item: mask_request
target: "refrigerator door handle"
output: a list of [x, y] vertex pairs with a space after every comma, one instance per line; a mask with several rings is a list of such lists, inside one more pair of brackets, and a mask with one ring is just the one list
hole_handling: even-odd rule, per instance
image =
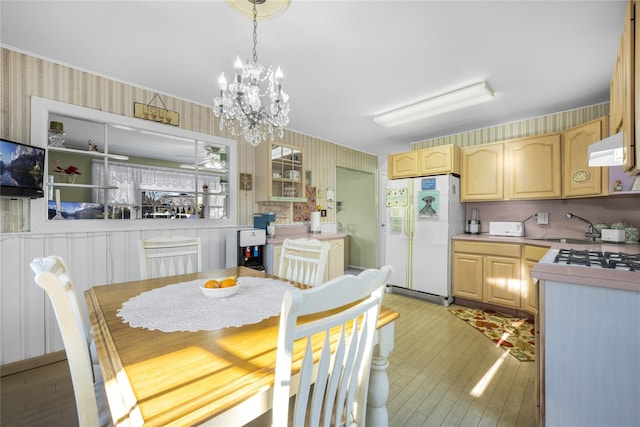
[[412, 180], [408, 180], [408, 203], [406, 208], [405, 223], [405, 233], [410, 240], [413, 236], [414, 228], [413, 208], [414, 204], [413, 197], [414, 197], [413, 184]]

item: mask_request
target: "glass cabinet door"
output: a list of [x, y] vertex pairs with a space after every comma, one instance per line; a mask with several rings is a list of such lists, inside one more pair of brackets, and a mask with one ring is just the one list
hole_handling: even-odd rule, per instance
[[271, 196], [277, 198], [305, 198], [303, 183], [303, 154], [302, 149], [278, 144], [271, 144]]

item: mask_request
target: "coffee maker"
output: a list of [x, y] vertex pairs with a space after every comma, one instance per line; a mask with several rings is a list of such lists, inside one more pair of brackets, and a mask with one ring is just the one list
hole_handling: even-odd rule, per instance
[[266, 237], [270, 238], [275, 237], [275, 227], [271, 224], [275, 222], [275, 213], [255, 213], [254, 216], [254, 228], [261, 229], [265, 230]]

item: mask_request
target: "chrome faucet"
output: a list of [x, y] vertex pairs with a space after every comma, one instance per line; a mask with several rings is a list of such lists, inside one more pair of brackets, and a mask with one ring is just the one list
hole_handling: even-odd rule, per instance
[[598, 237], [598, 233], [597, 233], [593, 224], [588, 220], [578, 216], [571, 213], [566, 213], [565, 215], [567, 219], [569, 219], [574, 218], [583, 222], [587, 224], [588, 226], [588, 232], [584, 234], [589, 240], [594, 241]]

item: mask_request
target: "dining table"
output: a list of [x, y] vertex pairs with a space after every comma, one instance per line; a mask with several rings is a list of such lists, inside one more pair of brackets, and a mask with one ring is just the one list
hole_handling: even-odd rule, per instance
[[[271, 410], [276, 361], [276, 352], [281, 302], [288, 286], [307, 287], [246, 267], [232, 267], [212, 271], [94, 286], [84, 292], [109, 408], [114, 426], [182, 426], [189, 425], [242, 426]], [[387, 373], [388, 357], [394, 346], [394, 322], [400, 315], [383, 303], [380, 312], [370, 374], [366, 421], [368, 426], [388, 426], [387, 400], [389, 389]], [[236, 295], [220, 299], [207, 297], [198, 289], [207, 279], [237, 276], [239, 290]], [[294, 353], [294, 365], [301, 356]]]

